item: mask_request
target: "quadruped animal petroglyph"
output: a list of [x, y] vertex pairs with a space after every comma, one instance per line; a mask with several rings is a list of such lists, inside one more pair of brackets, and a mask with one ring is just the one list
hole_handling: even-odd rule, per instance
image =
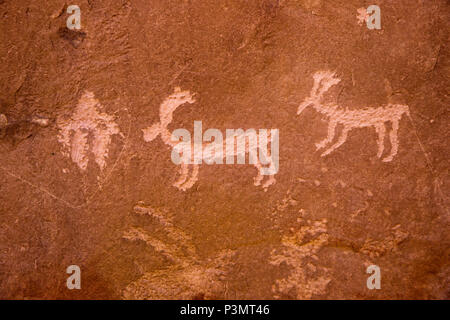
[[[227, 129], [226, 139], [224, 141], [221, 132], [216, 129], [208, 129], [202, 136], [201, 121], [194, 121], [194, 142], [191, 143], [190, 133], [184, 129], [178, 129], [171, 133], [167, 128], [173, 119], [173, 112], [182, 105], [187, 103], [191, 104], [195, 102], [194, 95], [189, 91], [183, 91], [177, 87], [172, 94], [161, 103], [159, 112], [160, 122], [142, 130], [145, 142], [150, 142], [160, 135], [163, 142], [172, 149], [172, 161], [180, 166], [180, 177], [173, 185], [179, 189], [185, 191], [193, 186], [198, 179], [199, 166], [203, 161], [208, 164], [223, 164], [225, 159], [227, 164], [234, 164], [234, 158], [237, 157], [237, 164], [245, 164], [245, 156], [249, 155], [249, 163], [257, 168], [258, 174], [254, 181], [255, 186], [262, 186], [265, 191], [268, 187], [276, 182], [274, 176], [278, 171], [278, 149], [279, 135], [277, 129], [266, 130], [262, 128], [257, 135], [255, 130], [251, 129], [244, 131], [242, 129], [232, 130]], [[270, 141], [271, 147], [270, 156], [267, 149], [268, 141]], [[192, 165], [192, 171], [189, 177], [189, 165]], [[265, 175], [270, 177], [262, 184]], [[211, 141], [214, 136], [213, 142], [205, 143], [202, 141]], [[178, 141], [182, 138], [182, 143]]]
[[331, 153], [341, 146], [347, 140], [348, 134], [352, 129], [368, 127], [374, 127], [378, 136], [377, 144], [378, 148], [377, 157], [381, 159], [384, 149], [384, 143], [386, 132], [386, 123], [391, 122], [392, 128], [389, 134], [391, 145], [391, 150], [388, 156], [383, 159], [384, 163], [392, 161], [398, 151], [399, 142], [398, 137], [399, 122], [404, 114], [410, 117], [409, 108], [407, 105], [391, 104], [375, 108], [366, 108], [358, 110], [351, 110], [341, 107], [336, 104], [322, 102], [325, 93], [333, 86], [338, 84], [341, 80], [336, 76], [334, 72], [326, 71], [320, 71], [313, 74], [314, 84], [310, 95], [299, 105], [297, 113], [299, 116], [307, 107], [311, 106], [318, 112], [328, 118], [328, 132], [327, 137], [316, 145], [317, 150], [324, 148], [334, 140], [336, 133], [337, 126], [342, 124], [343, 128], [337, 141], [326, 149], [321, 156], [325, 156]]

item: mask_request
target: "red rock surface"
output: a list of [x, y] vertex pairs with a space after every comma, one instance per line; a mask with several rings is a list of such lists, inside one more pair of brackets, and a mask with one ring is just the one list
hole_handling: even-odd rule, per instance
[[[151, 0], [81, 0], [73, 2], [81, 8], [81, 30], [67, 30], [66, 1], [2, 0], [0, 10], [0, 298], [7, 299], [179, 299], [449, 299], [449, 255], [448, 171], [449, 167], [449, 4], [443, 0], [374, 1], [381, 7], [382, 30], [370, 30], [358, 21], [358, 10], [372, 4], [362, 0]], [[195, 102], [179, 105], [166, 129], [185, 128], [192, 132], [194, 120], [201, 120], [205, 129], [279, 128], [280, 169], [267, 191], [253, 183], [258, 171], [251, 165], [199, 165], [198, 180], [184, 191], [174, 187], [179, 168], [171, 162], [171, 148], [159, 137], [145, 142], [142, 131], [161, 121], [159, 107], [177, 86], [195, 94]], [[315, 72], [331, 70], [341, 81], [326, 91], [320, 108], [309, 107], [297, 116], [298, 107], [312, 92]], [[327, 138], [327, 128], [332, 120], [338, 121], [336, 139], [349, 129], [343, 144], [323, 157], [315, 145]], [[397, 106], [384, 116], [398, 118], [398, 152], [391, 155], [393, 125], [376, 109], [388, 105]], [[80, 265], [82, 290], [69, 290], [66, 286], [68, 265]], [[381, 290], [368, 290], [366, 268], [373, 264], [381, 267]], [[381, 122], [386, 129], [383, 156], [376, 157], [380, 150], [376, 128]], [[346, 114], [319, 113], [334, 104]], [[374, 108], [371, 114], [361, 112], [367, 108]]]

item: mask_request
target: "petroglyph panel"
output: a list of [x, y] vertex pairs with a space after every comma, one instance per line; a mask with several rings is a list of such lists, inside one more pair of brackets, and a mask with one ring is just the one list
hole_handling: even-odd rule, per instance
[[[238, 0], [216, 1], [110, 0], [69, 3], [62, 1], [0, 1], [0, 299], [448, 299], [449, 161], [448, 41], [450, 25], [448, 0], [380, 1], [381, 29], [366, 9], [372, 4], [357, 0]], [[81, 271], [81, 290], [67, 288], [68, 266], [78, 266]], [[67, 28], [69, 5], [78, 5], [81, 22], [77, 28]], [[381, 269], [381, 289], [366, 286], [374, 265]]]

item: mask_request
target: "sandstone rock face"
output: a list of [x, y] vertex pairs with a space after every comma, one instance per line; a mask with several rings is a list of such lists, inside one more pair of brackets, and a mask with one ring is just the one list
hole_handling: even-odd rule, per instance
[[[0, 299], [449, 299], [449, 274], [449, 98], [449, 6], [447, 0], [376, 1], [381, 10], [381, 29], [368, 29], [367, 3], [359, 0], [182, 0], [137, 0], [73, 1], [80, 9], [81, 29], [68, 29], [67, 5], [64, 1], [0, 0]], [[249, 163], [253, 149], [250, 139], [244, 142], [245, 164], [227, 164], [226, 130], [268, 129], [267, 144], [279, 146], [268, 150], [272, 157], [278, 151], [278, 161]], [[198, 162], [175, 164], [172, 157], [177, 148], [172, 136], [181, 128], [187, 130], [193, 138], [180, 148], [190, 159], [206, 149], [213, 164]], [[68, 290], [66, 269], [73, 264], [81, 268], [81, 290]], [[381, 289], [368, 289], [368, 266], [378, 266], [381, 274]], [[201, 120], [202, 134], [212, 127], [215, 138], [195, 143], [195, 128]]]

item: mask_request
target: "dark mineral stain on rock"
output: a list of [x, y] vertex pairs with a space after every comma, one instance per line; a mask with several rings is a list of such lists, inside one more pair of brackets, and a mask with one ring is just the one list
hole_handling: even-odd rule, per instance
[[62, 27], [58, 29], [58, 35], [60, 38], [65, 40], [69, 42], [72, 46], [76, 48], [83, 42], [86, 37], [86, 33], [76, 30], [71, 30], [66, 27]]

